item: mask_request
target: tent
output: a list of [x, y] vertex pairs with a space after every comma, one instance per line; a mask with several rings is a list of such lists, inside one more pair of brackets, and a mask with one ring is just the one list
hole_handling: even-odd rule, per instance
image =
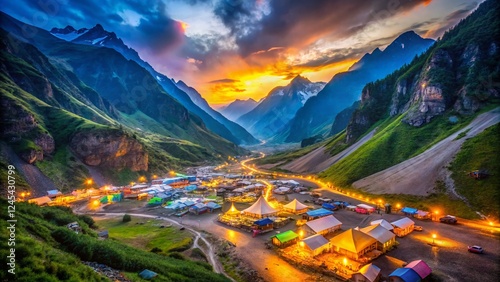
[[316, 256], [322, 253], [330, 250], [331, 248], [330, 242], [320, 234], [317, 234], [306, 238], [301, 241], [299, 245], [302, 247], [313, 256]]
[[377, 245], [377, 249], [378, 249], [383, 252], [387, 251], [390, 248], [396, 243], [395, 236], [395, 234], [391, 232], [379, 224], [375, 225], [371, 225], [367, 227], [359, 229], [363, 232], [369, 235], [378, 241]]
[[380, 275], [381, 269], [371, 263], [362, 267], [358, 272], [353, 274], [351, 278], [352, 282], [376, 282], [380, 280], [381, 273]]
[[394, 228], [394, 232], [398, 237], [402, 237], [412, 232], [414, 228], [414, 222], [410, 219], [406, 217], [405, 217], [391, 223], [392, 224]]
[[208, 209], [212, 212], [217, 209], [221, 209], [221, 206], [219, 204], [212, 202], [208, 202], [206, 205]]
[[314, 235], [315, 234], [320, 234], [325, 235], [340, 229], [342, 224], [341, 222], [332, 215], [331, 215], [324, 217], [313, 220], [306, 223], [303, 227], [304, 231], [308, 234]]
[[148, 205], [159, 205], [164, 201], [160, 198], [158, 197], [154, 197], [152, 198], [148, 201]]
[[50, 198], [52, 198], [62, 195], [62, 193], [58, 190], [48, 190], [47, 192], [47, 196]]
[[157, 273], [154, 272], [150, 270], [146, 269], [145, 269], [138, 274], [141, 278], [148, 280], [149, 280], [157, 276]]
[[47, 196], [42, 196], [44, 197], [35, 198], [28, 200], [29, 203], [33, 203], [40, 206], [45, 205], [51, 202], [51, 199]]
[[409, 268], [414, 270], [420, 277], [422, 279], [424, 279], [432, 273], [432, 271], [430, 267], [422, 260], [416, 260], [409, 263], [409, 264], [405, 266], [405, 268]]
[[243, 211], [244, 214], [251, 217], [260, 218], [276, 215], [278, 211], [272, 207], [270, 205], [265, 199], [262, 195], [253, 205]]
[[412, 269], [410, 268], [398, 268], [390, 274], [389, 275], [389, 281], [392, 282], [420, 282], [421, 280], [420, 276]]
[[335, 248], [335, 251], [341, 254], [343, 254], [352, 259], [357, 260], [364, 254], [376, 248], [377, 241], [370, 236], [360, 231], [352, 229], [350, 229], [336, 236], [331, 240], [332, 244]]
[[230, 209], [224, 214], [231, 215], [239, 215], [241, 212], [237, 209], [235, 208], [234, 203], [235, 202], [233, 202]]
[[296, 214], [306, 213], [309, 207], [303, 204], [296, 199], [294, 199], [294, 200], [287, 204], [283, 206], [283, 210], [289, 212]]
[[379, 224], [383, 227], [390, 231], [392, 231], [394, 228], [391, 223], [390, 223], [387, 221], [383, 219], [378, 220], [372, 221], [370, 223], [371, 225], [375, 225]]
[[425, 211], [419, 210], [418, 210], [415, 216], [419, 219], [430, 219], [431, 215], [431, 213]]
[[307, 216], [312, 219], [318, 218], [330, 215], [333, 215], [333, 212], [325, 209], [324, 208], [320, 208], [318, 209], [306, 212]]
[[405, 207], [401, 209], [401, 212], [405, 214], [412, 215], [413, 215], [417, 214], [418, 210], [419, 209], [409, 207]]
[[272, 237], [272, 243], [276, 246], [281, 247], [285, 247], [297, 242], [299, 238], [299, 237], [296, 233], [291, 230], [288, 230], [288, 231], [278, 234]]

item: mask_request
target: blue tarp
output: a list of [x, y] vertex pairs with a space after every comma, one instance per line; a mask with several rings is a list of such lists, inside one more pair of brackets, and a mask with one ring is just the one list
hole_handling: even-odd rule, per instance
[[320, 217], [324, 216], [333, 215], [333, 212], [325, 209], [323, 208], [319, 208], [321, 209], [318, 209], [306, 212], [307, 215], [313, 217]]
[[323, 203], [322, 206], [324, 208], [329, 210], [333, 210], [337, 208], [336, 207], [334, 204], [327, 203]]
[[261, 219], [254, 222], [254, 224], [261, 226], [263, 226], [268, 225], [273, 223], [273, 221], [272, 220], [268, 218], [263, 218], [265, 219]]
[[418, 210], [419, 209], [409, 207], [405, 207], [401, 209], [401, 212], [408, 214], [416, 214]]
[[400, 277], [403, 281], [408, 282], [420, 282], [421, 280], [420, 276], [412, 269], [410, 268], [398, 268], [389, 275], [389, 277], [394, 277], [392, 276]]
[[196, 190], [197, 186], [195, 185], [189, 185], [183, 190], [190, 192]]
[[213, 209], [217, 209], [222, 207], [218, 204], [213, 202], [209, 202], [205, 205], [209, 208], [213, 210]]
[[140, 277], [147, 280], [151, 279], [157, 276], [157, 273], [154, 272], [147, 269], [146, 269], [139, 273], [139, 275]]

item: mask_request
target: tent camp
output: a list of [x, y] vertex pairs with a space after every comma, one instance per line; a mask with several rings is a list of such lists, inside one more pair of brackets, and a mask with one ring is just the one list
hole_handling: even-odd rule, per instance
[[376, 248], [377, 241], [370, 236], [360, 231], [352, 229], [350, 229], [334, 237], [331, 241], [332, 245], [337, 253], [343, 254], [352, 259], [357, 260], [366, 253]]
[[322, 208], [320, 208], [318, 209], [306, 212], [308, 221], [309, 220], [311, 220], [323, 217], [330, 215], [333, 215], [333, 212]]
[[390, 274], [389, 275], [389, 281], [392, 282], [420, 282], [421, 280], [420, 276], [412, 269], [410, 268], [398, 268]]
[[294, 200], [287, 204], [283, 206], [283, 210], [292, 213], [297, 214], [301, 214], [307, 212], [308, 208], [309, 207], [305, 205], [300, 202], [296, 199], [294, 199]]
[[295, 243], [299, 240], [299, 236], [294, 232], [292, 230], [288, 230], [288, 231], [278, 234], [272, 237], [272, 243], [276, 246], [282, 248], [286, 247]]
[[317, 234], [326, 235], [330, 233], [332, 233], [341, 228], [342, 223], [332, 215], [327, 216], [319, 218], [308, 222], [303, 226], [301, 227], [304, 232], [309, 235], [313, 235]]
[[351, 278], [351, 281], [356, 282], [377, 282], [380, 280], [381, 274], [381, 269], [371, 263], [362, 267], [358, 272], [353, 274]]
[[324, 252], [329, 252], [331, 249], [331, 245], [329, 241], [321, 235], [317, 234], [306, 238], [302, 240], [299, 244], [304, 250], [304, 251], [308, 253], [312, 256], [316, 256]]
[[379, 224], [383, 227], [390, 231], [392, 231], [394, 228], [391, 223], [390, 223], [387, 221], [383, 219], [378, 220], [372, 221], [371, 220], [370, 225], [375, 225]]
[[251, 217], [258, 218], [262, 218], [271, 216], [276, 215], [278, 211], [272, 207], [268, 203], [262, 195], [253, 205], [243, 211], [244, 214]]
[[383, 252], [385, 252], [395, 245], [396, 241], [395, 238], [395, 234], [391, 232], [379, 224], [375, 225], [371, 225], [367, 227], [359, 229], [361, 231], [377, 240], [377, 249]]
[[407, 235], [413, 231], [415, 223], [410, 219], [406, 217], [405, 217], [391, 223], [394, 228], [394, 232], [398, 237], [402, 237], [406, 235]]
[[429, 276], [432, 272], [431, 268], [422, 260], [416, 260], [409, 263], [409, 264], [405, 266], [405, 268], [409, 268], [414, 270], [420, 277], [422, 279], [424, 279]]

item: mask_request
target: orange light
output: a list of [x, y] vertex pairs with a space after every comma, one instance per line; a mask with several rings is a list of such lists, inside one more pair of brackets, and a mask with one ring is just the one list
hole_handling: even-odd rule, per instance
[[85, 182], [89, 185], [91, 185], [93, 183], [92, 179], [89, 179]]
[[20, 194], [22, 195], [20, 196], [25, 197], [25, 193], [24, 192]]
[[299, 236], [302, 237], [304, 236], [304, 231], [302, 230], [299, 231]]
[[344, 256], [343, 261], [343, 263], [346, 267], [347, 263], [347, 260]]
[[304, 247], [304, 242], [302, 241], [299, 242], [300, 247]]
[[432, 238], [434, 239], [438, 236], [436, 234], [432, 234]]
[[493, 226], [493, 222], [490, 221], [489, 224], [491, 226]]
[[98, 200], [94, 200], [93, 203], [94, 207], [95, 206], [99, 205], [99, 201]]

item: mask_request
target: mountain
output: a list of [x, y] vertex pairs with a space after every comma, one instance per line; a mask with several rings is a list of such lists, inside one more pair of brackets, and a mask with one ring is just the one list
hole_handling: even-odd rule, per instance
[[435, 41], [431, 39], [424, 39], [411, 30], [402, 34], [391, 43], [385, 50], [375, 49], [372, 53], [366, 54], [346, 72], [336, 74], [318, 94], [307, 101], [303, 107], [299, 109], [291, 121], [277, 135], [274, 139], [277, 142], [298, 142], [307, 137], [319, 134], [326, 134], [330, 131], [332, 123], [339, 112], [348, 107], [360, 98], [361, 91], [366, 83], [380, 79], [411, 61], [416, 55], [421, 53], [428, 49]]
[[213, 118], [217, 121], [223, 125], [236, 137], [240, 140], [242, 144], [246, 144], [249, 145], [253, 144], [257, 144], [259, 141], [252, 136], [248, 131], [238, 124], [230, 120], [220, 113], [209, 106], [208, 102], [206, 101], [196, 89], [187, 85], [182, 81], [177, 81], [176, 85], [179, 89], [185, 92], [195, 104], [207, 113]]
[[255, 136], [259, 138], [266, 139], [274, 135], [293, 118], [297, 111], [305, 104], [307, 100], [316, 95], [326, 84], [322, 82], [310, 82], [307, 78], [297, 75], [287, 86], [280, 86], [273, 89], [269, 93], [254, 109], [238, 118], [237, 122], [249, 130]]
[[246, 100], [244, 100], [236, 99], [236, 100], [229, 104], [219, 109], [219, 112], [224, 115], [224, 116], [230, 120], [235, 121], [241, 116], [247, 113], [255, 108], [258, 104], [258, 102], [251, 98], [250, 98]]
[[[133, 61], [128, 60], [115, 50], [71, 43], [57, 38], [45, 30], [30, 26], [2, 13], [0, 21], [1, 49], [0, 74], [2, 114], [2, 147], [7, 146], [26, 162], [36, 165], [36, 173], [46, 175], [62, 190], [80, 186], [89, 175], [91, 170], [96, 170], [115, 183], [127, 183], [136, 179], [138, 174], [159, 173], [185, 165], [192, 165], [245, 153], [243, 149], [207, 129], [202, 120], [191, 113], [176, 100], [167, 94], [150, 73]], [[26, 36], [22, 28], [29, 28], [34, 32]], [[47, 185], [34, 185], [34, 188], [42, 189]]]
[[62, 29], [58, 28], [53, 28], [50, 32], [57, 37], [75, 43], [94, 46], [111, 48], [117, 51], [127, 59], [132, 60], [148, 71], [157, 81], [165, 91], [168, 94], [177, 100], [192, 113], [201, 118], [207, 127], [207, 128], [230, 141], [236, 144], [255, 144], [259, 142], [242, 127], [228, 120], [213, 110], [197, 91], [182, 83], [192, 93], [188, 94], [182, 89], [170, 78], [158, 72], [149, 64], [140, 58], [139, 54], [133, 49], [129, 47], [113, 32], [106, 31], [100, 24], [98, 24], [91, 29], [84, 28], [77, 30], [70, 25]]
[[359, 107], [360, 103], [360, 101], [356, 101], [349, 107], [343, 110], [337, 114], [331, 128], [329, 135], [332, 136], [344, 130], [348, 125], [355, 110]]

